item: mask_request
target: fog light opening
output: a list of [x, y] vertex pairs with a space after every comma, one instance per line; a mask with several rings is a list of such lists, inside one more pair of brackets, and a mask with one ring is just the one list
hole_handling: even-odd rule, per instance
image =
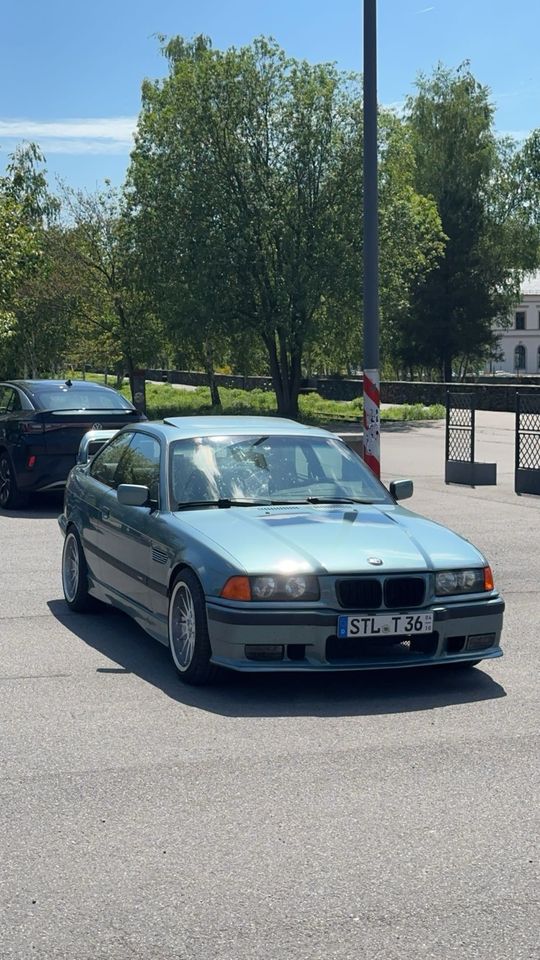
[[291, 660], [296, 661], [305, 660], [305, 644], [287, 644], [287, 657]]
[[496, 633], [487, 633], [489, 634], [469, 635], [467, 643], [467, 650], [472, 651], [485, 650], [495, 645], [496, 641]]
[[284, 656], [284, 645], [270, 644], [258, 645], [245, 645], [245, 655], [247, 659], [254, 661], [271, 661], [282, 660]]
[[466, 636], [452, 636], [447, 638], [446, 645], [447, 653], [451, 654], [455, 654], [461, 652], [465, 648], [466, 642]]

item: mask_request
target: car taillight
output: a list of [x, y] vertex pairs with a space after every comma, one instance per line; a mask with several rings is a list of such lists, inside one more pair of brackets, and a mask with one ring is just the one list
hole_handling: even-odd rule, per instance
[[44, 427], [43, 423], [35, 421], [29, 420], [31, 421], [20, 421], [19, 426], [22, 433], [29, 434], [35, 434], [44, 432]]

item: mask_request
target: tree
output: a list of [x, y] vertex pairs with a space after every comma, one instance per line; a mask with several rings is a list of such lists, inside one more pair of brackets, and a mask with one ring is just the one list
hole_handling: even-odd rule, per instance
[[37, 288], [43, 287], [50, 269], [48, 231], [56, 219], [59, 203], [49, 192], [41, 153], [35, 145], [29, 144], [17, 148], [9, 159], [5, 174], [0, 181], [0, 360], [3, 367], [12, 376], [18, 372], [37, 371], [37, 357], [45, 363], [44, 351], [58, 342], [59, 324], [57, 319], [34, 310]]
[[[332, 64], [313, 65], [291, 59], [273, 42], [261, 38], [248, 47], [218, 52], [201, 36], [191, 43], [176, 37], [163, 46], [170, 73], [164, 80], [144, 83], [142, 108], [129, 175], [130, 197], [138, 232], [138, 243], [156, 303], [170, 330], [203, 346], [210, 343], [222, 348], [240, 329], [253, 329], [264, 345], [281, 415], [296, 416], [304, 350], [317, 340], [318, 325], [348, 322], [361, 307], [361, 116], [357, 80], [340, 74]], [[421, 220], [423, 211], [408, 183], [400, 194], [408, 225]], [[423, 259], [430, 263], [427, 247], [441, 242], [436, 215], [424, 227]], [[421, 228], [407, 233], [417, 259], [416, 241], [422, 238]], [[400, 260], [404, 260], [411, 244], [404, 244]]]
[[523, 218], [519, 211], [511, 208], [512, 181], [507, 142], [497, 140], [493, 130], [493, 111], [488, 88], [478, 83], [465, 63], [455, 71], [439, 66], [431, 77], [420, 76], [417, 82], [417, 93], [407, 101], [407, 117], [416, 163], [415, 185], [418, 193], [435, 199], [447, 242], [440, 263], [416, 285], [410, 310], [405, 310], [397, 331], [397, 340], [402, 361], [409, 366], [439, 367], [444, 381], [451, 381], [454, 363], [460, 358], [479, 361], [493, 349], [495, 338], [493, 329], [496, 322], [501, 323], [518, 296], [521, 276], [534, 260], [535, 252], [531, 244], [531, 234], [522, 232]]
[[64, 188], [64, 200], [70, 219], [70, 231], [69, 242], [66, 246], [66, 260], [72, 272], [76, 272], [79, 287], [78, 326], [79, 338], [88, 345], [94, 344], [94, 352], [112, 347], [125, 365], [134, 395], [133, 375], [138, 365], [150, 364], [161, 349], [161, 329], [140, 279], [139, 262], [131, 231], [131, 222], [120, 194], [106, 182], [105, 188], [93, 194]]

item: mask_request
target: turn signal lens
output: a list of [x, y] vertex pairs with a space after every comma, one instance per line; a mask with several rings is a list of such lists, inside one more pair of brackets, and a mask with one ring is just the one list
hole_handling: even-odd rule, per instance
[[249, 578], [242, 576], [235, 576], [228, 579], [223, 588], [220, 595], [222, 598], [234, 600], [251, 601], [251, 590]]
[[492, 591], [494, 588], [494, 581], [492, 572], [491, 568], [488, 566], [484, 568], [484, 590], [488, 591]]

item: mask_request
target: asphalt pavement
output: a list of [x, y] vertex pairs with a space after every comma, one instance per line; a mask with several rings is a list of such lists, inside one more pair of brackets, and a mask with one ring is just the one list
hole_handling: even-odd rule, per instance
[[539, 954], [538, 745], [538, 658], [540, 501], [512, 493], [512, 417], [479, 414], [478, 458], [499, 463], [499, 484], [494, 488], [447, 488], [443, 482], [443, 424], [399, 425], [383, 431], [382, 458], [385, 478], [412, 476], [416, 491], [410, 507], [455, 528], [486, 551], [507, 604], [502, 658], [470, 671], [439, 669], [323, 676], [228, 676], [212, 689], [190, 689], [179, 684], [165, 650], [120, 613], [70, 614], [61, 599], [58, 500], [39, 501], [27, 512], [0, 515], [0, 791], [0, 958], [51, 960], [418, 960], [529, 960]]

